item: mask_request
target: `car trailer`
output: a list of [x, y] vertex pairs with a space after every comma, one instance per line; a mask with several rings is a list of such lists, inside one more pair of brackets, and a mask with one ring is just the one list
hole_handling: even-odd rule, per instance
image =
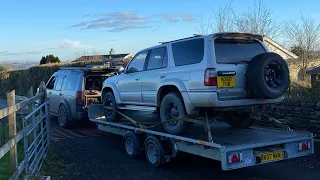
[[[152, 126], [146, 127], [137, 123], [131, 118], [121, 113], [126, 118], [116, 122], [107, 122], [103, 115], [103, 106], [100, 104], [93, 104], [88, 106], [88, 113], [90, 121], [96, 123], [98, 129], [106, 132], [123, 136], [125, 151], [129, 156], [135, 158], [144, 150], [146, 159], [148, 163], [155, 167], [159, 166], [163, 163], [170, 161], [180, 151], [216, 160], [221, 161], [222, 170], [228, 171], [229, 170], [247, 167], [262, 164], [314, 154], [314, 145], [313, 134], [307, 132], [270, 128], [255, 126], [245, 129], [232, 128], [225, 123], [221, 122], [210, 122], [211, 133], [208, 133], [208, 128], [205, 132], [204, 129], [207, 125], [201, 121], [193, 122], [192, 126], [188, 132], [182, 135], [174, 135], [167, 133], [159, 126]], [[140, 124], [156, 124], [149, 120], [143, 123], [141, 119]], [[211, 141], [208, 140], [208, 134], [211, 134]], [[161, 121], [155, 117], [156, 123]], [[139, 118], [143, 119], [143, 115], [139, 115]]]

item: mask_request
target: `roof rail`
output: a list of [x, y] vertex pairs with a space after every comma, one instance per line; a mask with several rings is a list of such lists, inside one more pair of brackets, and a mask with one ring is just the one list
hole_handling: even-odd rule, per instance
[[65, 67], [60, 67], [61, 70], [85, 70], [90, 71], [101, 70], [113, 68], [114, 67], [110, 67], [110, 63], [108, 61], [106, 64], [102, 65], [87, 65], [84, 67], [71, 67], [63, 66]]
[[188, 39], [201, 36], [205, 36], [202, 34], [193, 34], [193, 36], [185, 38], [175, 40], [164, 42], [159, 42], [160, 44], [164, 44], [177, 41], [182, 40]]

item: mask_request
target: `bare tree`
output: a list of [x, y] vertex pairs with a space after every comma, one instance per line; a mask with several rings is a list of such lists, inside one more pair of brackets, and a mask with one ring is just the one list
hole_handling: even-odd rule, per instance
[[204, 20], [203, 16], [202, 19], [201, 17], [198, 23], [195, 27], [195, 28], [197, 32], [197, 33], [202, 34], [208, 34], [212, 32], [213, 27], [213, 23], [210, 16], [208, 19], [209, 20]]
[[228, 4], [222, 7], [219, 7], [218, 11], [217, 12], [213, 11], [214, 15], [213, 30], [215, 32], [228, 32], [235, 31], [236, 16], [235, 12], [231, 7], [231, 3]]
[[255, 33], [269, 36], [270, 38], [274, 38], [280, 34], [280, 31], [279, 24], [277, 24], [275, 19], [273, 16], [273, 12], [264, 4], [263, 4], [262, 0], [256, 1], [258, 0], [254, 0], [253, 3], [253, 7], [248, 7], [248, 8], [244, 13], [236, 15], [236, 28], [238, 31], [245, 32]]
[[309, 66], [310, 62], [317, 60], [320, 60], [320, 23], [311, 18], [305, 18], [302, 14], [301, 17], [300, 22], [290, 21], [285, 22], [284, 31], [284, 36], [288, 44], [292, 49], [299, 57], [300, 61], [295, 63], [303, 72], [303, 79], [306, 74], [306, 71]]
[[236, 12], [231, 6], [232, 4], [230, 3], [221, 7], [219, 7], [218, 11], [213, 11], [213, 21], [204, 21], [203, 18], [200, 21], [199, 25], [196, 29], [200, 34], [202, 31], [213, 32], [228, 32], [232, 31], [245, 32], [255, 33], [269, 36], [269, 37], [273, 38], [280, 34], [280, 30], [279, 25], [273, 17], [273, 12], [264, 4], [262, 0], [256, 1], [258, 0], [253, 0], [253, 6], [248, 8], [245, 12], [241, 13]]

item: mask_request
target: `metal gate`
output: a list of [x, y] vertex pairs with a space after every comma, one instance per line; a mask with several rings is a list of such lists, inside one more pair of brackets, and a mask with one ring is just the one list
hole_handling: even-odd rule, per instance
[[[9, 117], [7, 122], [9, 126], [9, 134], [10, 138], [0, 149], [0, 160], [10, 151], [10, 165], [13, 172], [9, 178], [10, 179], [18, 179], [21, 173], [24, 172], [27, 176], [33, 174], [38, 174], [42, 165], [43, 161], [46, 156], [47, 152], [50, 142], [50, 122], [49, 103], [47, 100], [45, 87], [43, 82], [42, 87], [37, 95], [31, 97], [19, 103], [15, 104], [15, 92], [14, 90], [8, 93], [7, 94], [8, 107], [0, 110], [0, 122], [4, 125], [4, 117]], [[17, 133], [17, 120], [16, 116], [18, 111], [23, 109], [27, 111], [22, 119], [22, 130]], [[18, 158], [17, 145], [23, 138], [24, 153], [24, 157], [21, 163], [18, 165]]]

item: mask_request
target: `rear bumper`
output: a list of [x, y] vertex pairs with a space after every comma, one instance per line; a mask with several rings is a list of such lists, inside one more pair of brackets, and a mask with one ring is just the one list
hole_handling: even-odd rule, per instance
[[277, 103], [281, 102], [284, 98], [282, 97], [275, 99], [248, 99], [230, 100], [222, 101], [218, 99], [218, 96], [216, 92], [188, 92], [190, 103], [195, 107], [229, 107], [244, 106], [251, 105], [268, 104]]

